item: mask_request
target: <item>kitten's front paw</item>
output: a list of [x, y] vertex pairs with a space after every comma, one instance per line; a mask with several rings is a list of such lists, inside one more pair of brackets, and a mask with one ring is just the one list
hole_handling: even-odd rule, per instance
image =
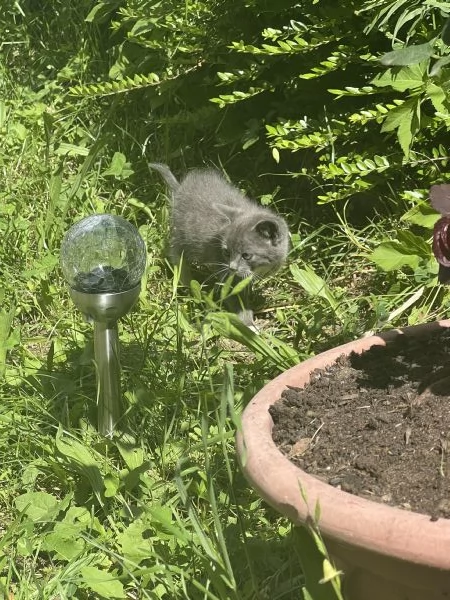
[[246, 326], [254, 333], [258, 335], [259, 335], [260, 331], [259, 329], [253, 321], [253, 323]]
[[257, 334], [259, 334], [259, 330], [254, 321], [253, 311], [249, 309], [244, 309], [238, 312], [238, 316], [242, 323], [248, 327], [251, 331]]

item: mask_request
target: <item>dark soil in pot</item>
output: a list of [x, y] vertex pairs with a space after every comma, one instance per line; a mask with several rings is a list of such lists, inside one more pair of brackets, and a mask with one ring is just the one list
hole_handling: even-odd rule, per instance
[[450, 330], [444, 329], [433, 336], [421, 338], [400, 335], [386, 346], [375, 346], [361, 355], [342, 356], [332, 367], [312, 372], [310, 383], [304, 389], [288, 388], [282, 394], [282, 398], [271, 407], [270, 412], [274, 422], [273, 439], [281, 451], [294, 463], [307, 472], [342, 490], [376, 501], [430, 515], [431, 519], [450, 518]]

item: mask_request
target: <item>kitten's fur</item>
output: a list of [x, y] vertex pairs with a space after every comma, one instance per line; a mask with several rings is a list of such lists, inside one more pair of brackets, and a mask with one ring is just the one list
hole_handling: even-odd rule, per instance
[[[232, 274], [240, 278], [265, 275], [279, 268], [286, 258], [289, 246], [289, 237], [288, 228], [284, 220], [268, 209], [254, 203], [228, 182], [217, 171], [196, 169], [189, 172], [182, 181], [178, 182], [167, 165], [150, 162], [149, 166], [161, 173], [172, 192], [170, 255], [173, 262], [178, 263], [182, 255], [184, 263], [201, 265], [213, 269], [220, 280]], [[245, 298], [235, 299], [233, 308], [245, 324], [254, 328], [253, 314], [247, 305], [248, 301], [248, 294], [244, 294]]]

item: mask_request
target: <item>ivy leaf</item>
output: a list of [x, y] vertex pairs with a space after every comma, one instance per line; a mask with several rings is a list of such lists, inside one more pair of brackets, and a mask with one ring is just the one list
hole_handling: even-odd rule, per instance
[[410, 98], [401, 105], [390, 110], [384, 121], [381, 132], [389, 132], [397, 129], [397, 133], [398, 139], [405, 156], [408, 156], [413, 138], [419, 129], [420, 125], [420, 98]]
[[121, 599], [126, 597], [122, 583], [115, 577], [111, 573], [104, 571], [92, 566], [88, 566], [81, 569], [81, 575], [83, 579], [82, 586], [87, 587], [104, 598], [111, 599]]
[[381, 57], [380, 61], [383, 65], [390, 66], [407, 66], [419, 63], [430, 58], [433, 53], [433, 48], [429, 42], [422, 44], [409, 46], [386, 53]]

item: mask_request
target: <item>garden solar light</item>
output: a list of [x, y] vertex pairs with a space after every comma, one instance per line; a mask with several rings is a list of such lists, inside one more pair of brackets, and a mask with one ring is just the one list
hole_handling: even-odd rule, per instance
[[129, 311], [139, 296], [141, 278], [145, 269], [146, 251], [144, 242], [136, 228], [122, 217], [105, 214], [96, 214], [83, 219], [70, 228], [63, 240], [61, 248], [61, 265], [64, 276], [69, 285], [72, 299], [88, 321], [94, 322], [94, 354], [97, 372], [98, 406], [98, 431], [108, 437], [112, 437], [116, 425], [123, 416], [120, 383], [119, 343], [117, 321]]

